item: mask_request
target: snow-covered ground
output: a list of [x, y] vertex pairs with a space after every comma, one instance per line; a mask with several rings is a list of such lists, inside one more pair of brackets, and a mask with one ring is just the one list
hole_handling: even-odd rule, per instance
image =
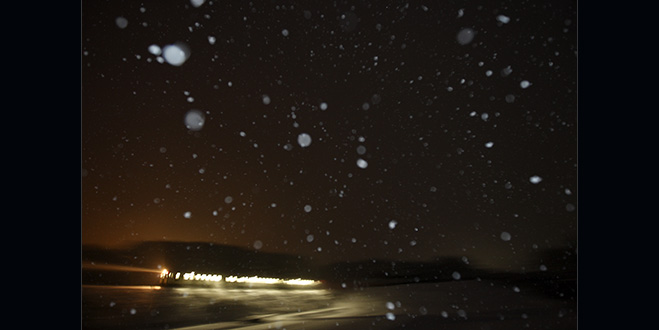
[[507, 284], [486, 280], [470, 280], [432, 283], [424, 283], [340, 290], [251, 290], [163, 288], [159, 290], [147, 287], [128, 289], [89, 287], [83, 288], [83, 329], [184, 329], [189, 330], [228, 329], [445, 329], [506, 329], [517, 328], [540, 329], [577, 329], [577, 299], [559, 299], [541, 295], [524, 285]]

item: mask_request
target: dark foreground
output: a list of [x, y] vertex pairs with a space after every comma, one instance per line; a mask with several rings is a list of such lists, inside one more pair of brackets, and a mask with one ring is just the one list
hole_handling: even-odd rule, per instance
[[530, 286], [485, 280], [468, 280], [447, 282], [407, 284], [359, 289], [325, 289], [303, 290], [174, 288], [161, 288], [146, 286], [82, 286], [82, 329], [279, 329], [525, 329], [577, 329], [577, 305], [575, 297], [563, 298], [540, 294]]

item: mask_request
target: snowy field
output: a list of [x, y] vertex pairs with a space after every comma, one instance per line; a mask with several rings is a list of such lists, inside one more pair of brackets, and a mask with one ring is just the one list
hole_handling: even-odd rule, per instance
[[425, 283], [366, 288], [359, 290], [302, 290], [163, 288], [144, 286], [117, 287], [103, 286], [82, 286], [82, 329], [88, 329], [277, 329], [508, 329], [577, 329], [577, 312], [576, 299], [560, 299], [544, 296], [523, 285], [504, 284], [487, 280], [472, 280], [434, 283]]

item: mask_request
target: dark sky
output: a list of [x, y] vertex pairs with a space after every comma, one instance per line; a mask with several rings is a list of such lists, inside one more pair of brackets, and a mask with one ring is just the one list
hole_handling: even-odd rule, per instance
[[[82, 105], [82, 243], [113, 246], [142, 240], [205, 241], [275, 252], [305, 254], [326, 262], [372, 258], [424, 260], [438, 256], [467, 256], [491, 267], [517, 267], [535, 251], [577, 243], [577, 1], [374, 2], [370, 1], [207, 1], [197, 8], [188, 0], [82, 1], [81, 31]], [[180, 67], [149, 52], [150, 45], [164, 46], [177, 43], [188, 48], [189, 56]], [[185, 117], [192, 109], [204, 114], [204, 123], [198, 131], [186, 127]], [[311, 144], [303, 148], [297, 138], [304, 132], [311, 137]]]

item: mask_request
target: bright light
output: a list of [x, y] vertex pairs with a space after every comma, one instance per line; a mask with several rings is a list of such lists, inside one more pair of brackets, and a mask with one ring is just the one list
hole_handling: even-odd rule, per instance
[[255, 283], [270, 284], [274, 284], [279, 282], [282, 280], [275, 278], [263, 278], [256, 276], [252, 276], [254, 277], [250, 277], [245, 280], [248, 283]]
[[[209, 281], [216, 282], [222, 281], [223, 277], [224, 276], [217, 274], [195, 274], [195, 272], [191, 272], [190, 273], [186, 273], [183, 275], [183, 279], [186, 280]], [[178, 280], [178, 275], [181, 273], [177, 273], [177, 278]]]
[[[194, 272], [183, 273], [183, 280], [196, 281], [219, 282], [223, 280], [228, 283], [237, 283], [260, 284], [276, 284], [299, 285], [312, 285], [320, 283], [314, 280], [304, 279], [299, 278], [295, 279], [285, 279], [268, 277], [250, 276], [244, 276], [240, 277], [231, 275], [224, 277], [223, 275], [215, 274], [198, 274]], [[168, 276], [169, 271], [165, 269], [161, 274], [163, 278]], [[176, 272], [175, 279], [179, 279], [182, 273]]]
[[285, 281], [286, 284], [293, 285], [309, 285], [316, 284], [316, 281], [312, 280], [308, 280], [297, 278], [299, 279], [293, 279]]
[[280, 279], [274, 278], [267, 278], [255, 276], [249, 277], [245, 276], [241, 277], [233, 276], [229, 276], [225, 278], [227, 282], [247, 283], [264, 284], [274, 284], [279, 283], [283, 280]]

